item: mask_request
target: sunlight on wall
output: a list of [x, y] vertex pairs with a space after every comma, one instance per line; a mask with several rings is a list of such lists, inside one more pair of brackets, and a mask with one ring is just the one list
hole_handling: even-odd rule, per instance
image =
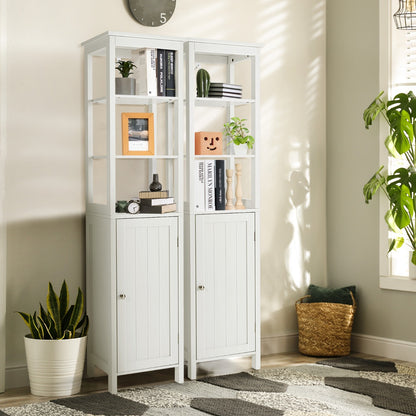
[[266, 248], [262, 255], [262, 275], [268, 282], [267, 290], [263, 290], [262, 325], [264, 332], [274, 332], [273, 328], [279, 328], [278, 333], [293, 329], [295, 316], [293, 304], [296, 299], [303, 295], [307, 286], [325, 275], [325, 174], [325, 8], [325, 1], [296, 2], [263, 0], [259, 15], [265, 18], [259, 25], [265, 45], [262, 51], [261, 71], [262, 77], [262, 148], [265, 152], [262, 156], [262, 177], [271, 178], [262, 185], [262, 222], [262, 246]]

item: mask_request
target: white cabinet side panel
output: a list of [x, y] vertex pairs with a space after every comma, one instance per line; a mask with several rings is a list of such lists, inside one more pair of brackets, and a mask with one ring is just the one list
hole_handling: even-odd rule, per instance
[[199, 215], [196, 219], [196, 267], [197, 341], [197, 356], [198, 360], [253, 351], [255, 336], [254, 328], [255, 320], [255, 284], [254, 261], [254, 215], [245, 213], [228, 215]]
[[117, 252], [118, 334], [118, 367], [119, 373], [133, 372], [153, 367], [164, 366], [177, 363], [178, 359], [178, 309], [177, 298], [178, 294], [177, 253], [177, 218], [162, 218], [152, 220], [130, 219], [117, 221]]
[[111, 317], [112, 311], [111, 280], [111, 271], [112, 267], [111, 260], [111, 229], [113, 222], [107, 219], [96, 216], [87, 216], [86, 223], [87, 253], [87, 310], [89, 317], [91, 323], [88, 336], [88, 358], [89, 364], [96, 365], [103, 370], [107, 372], [110, 370], [109, 365], [111, 358], [111, 341], [114, 336]]

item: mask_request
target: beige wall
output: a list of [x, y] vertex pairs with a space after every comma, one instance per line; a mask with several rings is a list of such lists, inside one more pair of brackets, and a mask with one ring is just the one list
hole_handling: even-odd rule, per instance
[[6, 205], [8, 225], [7, 260], [7, 366], [10, 370], [25, 364], [22, 335], [27, 331], [14, 310], [32, 311], [44, 297], [48, 280], [57, 284], [66, 277], [74, 294], [77, 285], [84, 285], [84, 209], [83, 64], [81, 42], [107, 30], [152, 34], [256, 42], [263, 43], [261, 69], [261, 172], [262, 216], [261, 255], [262, 267], [262, 335], [273, 347], [276, 337], [296, 331], [294, 303], [310, 282], [326, 283], [325, 142], [325, 0], [304, 0], [293, 2], [282, 0], [178, 0], [173, 19], [160, 28], [141, 27], [129, 14], [124, 0], [74, 0], [67, 2], [24, 0], [8, 0], [7, 101], [7, 172]]
[[362, 111], [379, 92], [379, 80], [378, 71], [379, 63], [378, 0], [369, 0], [364, 2], [359, 0], [328, 0], [327, 29], [327, 69], [327, 153], [328, 167], [327, 171], [328, 253], [328, 278], [333, 287], [354, 283], [358, 286], [359, 305], [355, 332], [380, 337], [412, 342], [416, 342], [416, 326], [410, 325], [415, 308], [415, 293], [381, 290], [378, 286], [378, 229], [379, 219], [377, 202], [367, 206], [363, 201], [362, 187], [379, 165], [378, 154], [378, 128], [366, 131], [362, 120]]

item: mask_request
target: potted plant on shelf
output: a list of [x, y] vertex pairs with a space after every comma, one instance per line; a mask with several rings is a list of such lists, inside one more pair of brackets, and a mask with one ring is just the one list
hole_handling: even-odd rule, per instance
[[116, 68], [119, 72], [121, 74], [121, 78], [115, 78], [116, 86], [116, 94], [131, 95], [135, 95], [136, 91], [136, 79], [128, 77], [133, 73], [133, 69], [137, 66], [130, 60], [118, 60]]
[[33, 315], [22, 312], [18, 312], [32, 332], [24, 337], [31, 393], [40, 396], [66, 396], [78, 393], [80, 389], [85, 358], [86, 342], [89, 325], [89, 320], [84, 311], [84, 295], [79, 287], [75, 304], [69, 306], [69, 296], [66, 281], [64, 280], [58, 297], [50, 282], [46, 302], [46, 310], [40, 302], [39, 312], [34, 311]]
[[229, 139], [228, 145], [234, 143], [234, 153], [242, 155], [242, 154], [246, 154], [248, 149], [252, 149], [254, 145], [255, 140], [253, 136], [249, 134], [249, 129], [245, 125], [246, 119], [241, 119], [238, 117], [232, 117], [230, 122], [224, 124], [224, 132], [225, 136]]
[[398, 167], [392, 174], [386, 173], [382, 165], [364, 186], [363, 193], [367, 204], [380, 189], [389, 200], [389, 208], [385, 215], [385, 219], [391, 231], [397, 236], [391, 240], [388, 252], [402, 247], [405, 243], [410, 249], [411, 263], [416, 266], [416, 227], [415, 216], [416, 200], [415, 137], [416, 117], [416, 96], [411, 92], [398, 94], [391, 100], [386, 101], [381, 98], [384, 92], [380, 93], [364, 111], [363, 116], [367, 130], [376, 118], [381, 115], [389, 125], [389, 133], [384, 143], [390, 156], [396, 159]]

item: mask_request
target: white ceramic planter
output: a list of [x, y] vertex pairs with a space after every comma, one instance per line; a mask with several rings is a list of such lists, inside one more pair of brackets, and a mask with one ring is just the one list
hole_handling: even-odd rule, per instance
[[244, 156], [248, 154], [248, 149], [247, 145], [243, 144], [241, 145], [237, 145], [233, 144], [234, 155], [240, 156]]
[[24, 338], [31, 393], [40, 396], [67, 396], [78, 393], [80, 391], [85, 358], [86, 343], [87, 337], [61, 340], [44, 340], [34, 339], [27, 335]]

